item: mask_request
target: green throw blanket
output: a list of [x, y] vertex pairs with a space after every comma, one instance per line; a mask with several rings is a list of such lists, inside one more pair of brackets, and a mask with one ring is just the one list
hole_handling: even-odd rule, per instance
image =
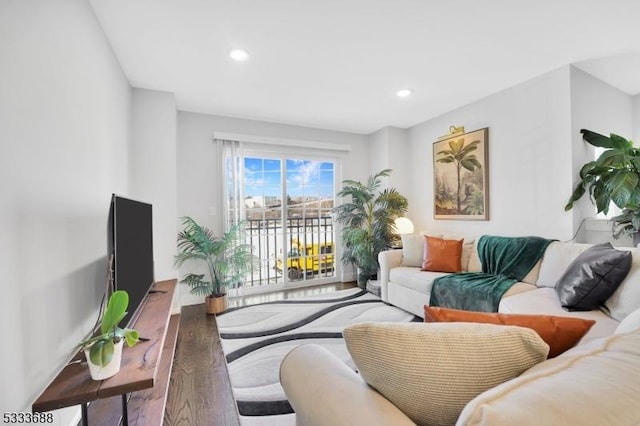
[[478, 242], [478, 253], [482, 266], [483, 272], [473, 273], [457, 273], [435, 279], [431, 290], [430, 305], [472, 311], [497, 312], [499, 303], [503, 295], [511, 286], [525, 277], [542, 256], [547, 247], [553, 241], [538, 237], [510, 237], [482, 236]]

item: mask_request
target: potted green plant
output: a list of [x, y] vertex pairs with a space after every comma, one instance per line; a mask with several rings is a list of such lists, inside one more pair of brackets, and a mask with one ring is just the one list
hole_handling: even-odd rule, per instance
[[342, 188], [338, 193], [338, 197], [347, 197], [348, 201], [332, 209], [336, 216], [336, 222], [342, 225], [342, 238], [343, 250], [341, 259], [343, 263], [353, 263], [358, 269], [358, 284], [361, 288], [365, 288], [367, 281], [376, 275], [379, 268], [378, 259], [379, 253], [390, 248], [395, 235], [394, 219], [403, 215], [408, 209], [408, 200], [391, 187], [379, 192], [382, 182], [380, 178], [390, 176], [391, 169], [385, 169], [369, 177], [366, 183], [350, 180], [344, 180]]
[[129, 347], [134, 346], [139, 340], [139, 334], [136, 330], [117, 327], [127, 313], [129, 298], [127, 291], [118, 290], [112, 293], [100, 321], [100, 333], [83, 341], [79, 344], [85, 352], [92, 379], [97, 380], [104, 380], [116, 374], [120, 369], [122, 349], [125, 341]]
[[175, 255], [175, 267], [179, 269], [187, 260], [195, 260], [203, 263], [207, 266], [208, 277], [203, 274], [189, 273], [185, 275], [181, 281], [191, 287], [191, 294], [206, 296], [207, 314], [215, 314], [223, 312], [228, 308], [227, 290], [231, 285], [242, 281], [245, 275], [253, 269], [259, 267], [258, 260], [252, 253], [252, 246], [242, 243], [241, 238], [242, 222], [234, 225], [220, 237], [215, 236], [211, 230], [198, 224], [191, 217], [182, 217], [182, 223], [184, 228], [177, 236], [179, 254]]
[[639, 234], [640, 228], [640, 148], [633, 148], [633, 142], [613, 133], [608, 137], [582, 128], [583, 139], [592, 146], [606, 148], [596, 160], [584, 164], [580, 171], [580, 180], [564, 209], [568, 211], [586, 192], [597, 209], [598, 213], [608, 213], [611, 203], [622, 209], [622, 213], [612, 218], [613, 228], [613, 235], [616, 239], [623, 235], [631, 235], [635, 246], [640, 242]]

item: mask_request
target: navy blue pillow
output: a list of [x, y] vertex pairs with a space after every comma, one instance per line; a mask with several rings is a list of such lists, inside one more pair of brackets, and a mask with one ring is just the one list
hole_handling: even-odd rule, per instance
[[595, 245], [580, 254], [569, 266], [563, 275], [556, 284], [556, 290], [563, 308], [570, 311], [583, 311], [596, 309], [604, 303], [615, 291], [627, 275], [631, 267], [632, 259], [631, 252], [616, 250], [609, 242]]

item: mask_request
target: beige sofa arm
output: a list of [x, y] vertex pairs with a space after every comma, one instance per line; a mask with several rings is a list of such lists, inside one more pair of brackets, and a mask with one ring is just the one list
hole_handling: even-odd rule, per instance
[[326, 349], [314, 344], [306, 344], [298, 347], [289, 352], [281, 363], [280, 380], [289, 401], [296, 413], [296, 425], [307, 426], [338, 426], [342, 425], [357, 426], [369, 426], [388, 425], [401, 426], [416, 425], [410, 419], [390, 402], [366, 384], [359, 375], [350, 369], [347, 365]]
[[389, 274], [391, 269], [400, 266], [402, 262], [402, 250], [388, 250], [379, 253], [378, 258], [380, 269], [378, 278], [381, 289], [381, 296], [382, 300], [388, 302], [388, 292]]

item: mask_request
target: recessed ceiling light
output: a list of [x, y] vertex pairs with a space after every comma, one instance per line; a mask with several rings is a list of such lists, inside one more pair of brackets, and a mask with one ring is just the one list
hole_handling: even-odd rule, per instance
[[229, 52], [229, 57], [238, 62], [242, 62], [245, 61], [249, 59], [249, 55], [247, 51], [240, 49], [234, 49]]
[[412, 90], [410, 89], [402, 89], [396, 92], [397, 96], [401, 98], [405, 98], [411, 95], [412, 94]]

